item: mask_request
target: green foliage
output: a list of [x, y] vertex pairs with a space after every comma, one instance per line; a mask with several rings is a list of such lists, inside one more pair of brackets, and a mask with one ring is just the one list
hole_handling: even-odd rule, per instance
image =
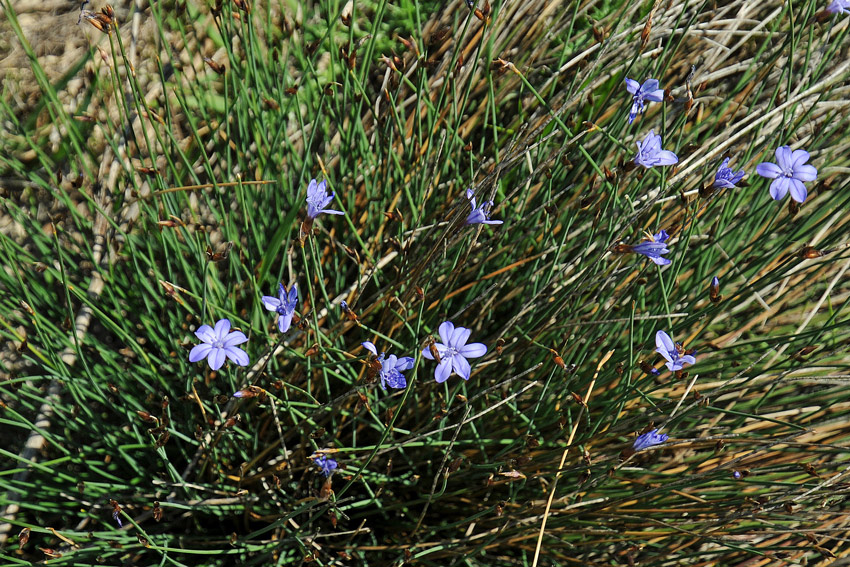
[[[132, 13], [117, 13], [110, 35], [80, 23], [90, 48], [70, 69], [50, 77], [10, 2], [4, 3], [5, 24], [27, 58], [34, 104], [24, 105], [5, 91], [0, 142], [3, 223], [0, 227], [1, 436], [0, 500], [9, 521], [0, 557], [9, 564], [278, 565], [417, 565], [734, 564], [779, 555], [796, 564], [847, 551], [840, 487], [847, 453], [847, 265], [847, 19], [818, 17], [816, 3], [722, 4], [598, 2], [476, 3], [484, 22], [463, 3], [244, 3], [152, 4], [141, 13], [141, 32], [131, 26]], [[820, 175], [803, 207], [774, 202], [754, 168], [783, 143], [809, 150]], [[473, 330], [471, 340], [489, 345], [469, 379], [434, 383], [434, 365], [419, 354], [444, 319]], [[248, 335], [249, 368], [227, 365], [218, 372], [187, 360], [198, 326], [225, 318]], [[404, 391], [382, 391], [368, 369], [364, 340], [394, 354], [417, 357]], [[299, 285], [299, 324], [283, 337], [260, 301], [281, 283]], [[671, 95], [629, 125], [626, 78], [658, 78]], [[681, 159], [675, 168], [634, 170], [635, 145], [652, 128]], [[654, 352], [658, 328], [697, 351], [697, 364], [674, 376]], [[671, 265], [661, 269], [638, 255], [617, 253], [662, 227], [671, 233]], [[326, 178], [345, 217], [322, 216], [304, 225], [307, 183]], [[726, 155], [748, 172], [746, 187], [712, 192], [713, 173]], [[493, 199], [500, 226], [466, 226], [468, 186], [480, 201]], [[634, 436], [655, 426], [671, 436], [665, 446], [631, 455]], [[326, 482], [311, 461], [321, 453], [339, 461], [340, 469]], [[708, 283], [720, 276], [722, 301], [709, 300]], [[253, 386], [262, 395], [237, 399], [232, 393]], [[653, 22], [646, 46], [640, 40], [650, 13]], [[26, 545], [15, 534], [31, 529]]]

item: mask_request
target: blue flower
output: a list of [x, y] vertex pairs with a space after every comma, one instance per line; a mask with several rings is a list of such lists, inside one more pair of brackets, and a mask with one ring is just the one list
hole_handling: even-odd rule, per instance
[[634, 160], [635, 163], [646, 168], [662, 165], [671, 165], [678, 162], [677, 156], [672, 152], [667, 150], [663, 150], [661, 146], [662, 142], [660, 135], [656, 135], [651, 129], [642, 142], [636, 142], [638, 147], [638, 152]]
[[372, 342], [367, 341], [360, 344], [377, 357], [377, 361], [381, 366], [380, 374], [381, 388], [386, 391], [387, 384], [390, 388], [401, 389], [406, 388], [407, 385], [406, 378], [400, 373], [413, 367], [415, 362], [413, 357], [406, 357], [398, 358], [392, 354], [386, 357], [382, 351], [379, 356], [375, 346]]
[[670, 336], [664, 330], [659, 330], [656, 334], [656, 351], [660, 354], [667, 360], [666, 365], [671, 372], [681, 370], [685, 364], [693, 365], [696, 361], [694, 356], [685, 354], [684, 349], [680, 344], [674, 344]]
[[[487, 347], [481, 343], [466, 344], [472, 330], [462, 327], [455, 327], [450, 321], [445, 321], [438, 328], [439, 335], [444, 343], [434, 343], [440, 361], [435, 371], [435, 378], [438, 383], [444, 383], [451, 374], [452, 370], [466, 380], [470, 378], [471, 368], [467, 358], [475, 358], [483, 356], [487, 351]], [[422, 352], [423, 357], [430, 360], [435, 359], [431, 352], [430, 347], [425, 347]]]
[[658, 429], [654, 429], [634, 439], [633, 447], [636, 452], [666, 442], [669, 438], [667, 434], [658, 433]]
[[279, 298], [268, 296], [262, 296], [262, 303], [267, 310], [275, 312], [279, 315], [278, 326], [280, 332], [284, 333], [290, 328], [295, 309], [297, 302], [297, 289], [294, 283], [288, 293], [282, 282], [279, 285]]
[[629, 115], [629, 119], [628, 123], [631, 124], [638, 113], [642, 113], [645, 108], [644, 100], [662, 102], [664, 98], [664, 90], [659, 88], [659, 82], [655, 79], [648, 79], [642, 85], [633, 79], [626, 78], [625, 80], [627, 91], [633, 95], [633, 103]]
[[493, 201], [483, 201], [480, 206], [476, 207], [476, 201], [472, 189], [467, 189], [466, 195], [470, 202], [472, 209], [465, 222], [465, 224], [487, 224], [494, 225], [503, 223], [503, 220], [489, 220], [490, 208], [493, 204]]
[[631, 247], [631, 251], [637, 253], [644, 255], [658, 265], [667, 265], [672, 261], [661, 256], [670, 252], [665, 243], [669, 236], [663, 229], [655, 235], [648, 238], [650, 239], [640, 243]]
[[826, 9], [826, 11], [832, 14], [845, 13], [850, 13], [850, 1], [846, 0], [833, 0]]
[[803, 165], [810, 159], [810, 154], [802, 149], [792, 151], [788, 145], [777, 148], [775, 154], [778, 164], [767, 162], [760, 163], [755, 170], [760, 176], [774, 180], [770, 186], [770, 196], [776, 200], [782, 200], [790, 190], [792, 199], [802, 204], [807, 199], [807, 191], [803, 183], [817, 180], [817, 169], [811, 165]]
[[324, 213], [338, 215], [344, 215], [345, 213], [340, 211], [325, 209], [333, 200], [335, 195], [334, 191], [327, 195], [327, 181], [323, 180], [320, 184], [313, 178], [308, 185], [306, 201], [308, 206], [307, 214], [310, 219], [315, 219], [319, 214]]
[[322, 473], [326, 477], [330, 477], [333, 473], [338, 467], [338, 463], [333, 459], [328, 458], [326, 455], [323, 454], [318, 457], [314, 457], [314, 464], [320, 468]]
[[727, 166], [731, 158], [726, 157], [715, 175], [715, 179], [713, 185], [716, 188], [735, 188], [737, 183], [742, 179], [745, 173], [744, 169], [736, 172]]
[[219, 370], [227, 357], [239, 366], [248, 366], [249, 358], [243, 350], [235, 346], [247, 342], [248, 338], [240, 331], [230, 332], [231, 322], [227, 319], [221, 319], [215, 325], [214, 329], [207, 325], [201, 325], [195, 334], [203, 343], [193, 347], [189, 355], [189, 361], [194, 363], [204, 358], [208, 358], [208, 364], [212, 370]]

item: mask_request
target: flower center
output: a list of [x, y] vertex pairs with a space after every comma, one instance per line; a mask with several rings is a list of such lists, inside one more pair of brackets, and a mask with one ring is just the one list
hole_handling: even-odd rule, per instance
[[213, 348], [220, 348], [218, 349], [224, 348], [224, 339], [220, 338], [215, 339], [211, 344]]
[[459, 350], [453, 347], [448, 347], [445, 352], [443, 358], [450, 357], [452, 357], [459, 354]]

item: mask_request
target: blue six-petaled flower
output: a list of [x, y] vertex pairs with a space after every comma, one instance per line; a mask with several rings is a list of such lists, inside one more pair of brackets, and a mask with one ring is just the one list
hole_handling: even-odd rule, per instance
[[314, 458], [314, 464], [320, 468], [322, 473], [326, 477], [330, 477], [333, 473], [338, 467], [338, 463], [333, 459], [327, 457], [327, 456], [323, 454], [318, 457]]
[[635, 163], [646, 168], [650, 168], [656, 166], [671, 165], [678, 162], [678, 158], [672, 151], [662, 150], [662, 140], [660, 135], [655, 134], [651, 129], [642, 142], [640, 141], [636, 142], [639, 151], [634, 159]]
[[279, 315], [278, 322], [279, 332], [284, 333], [290, 328], [295, 309], [297, 302], [297, 289], [294, 283], [288, 292], [281, 282], [279, 285], [279, 297], [267, 296], [262, 296], [262, 303], [267, 310], [275, 312]]
[[222, 367], [227, 357], [239, 366], [247, 366], [249, 362], [249, 357], [244, 351], [236, 346], [249, 340], [243, 332], [237, 331], [230, 332], [231, 322], [227, 319], [220, 319], [213, 328], [207, 325], [201, 325], [194, 334], [203, 342], [191, 349], [189, 356], [189, 362], [196, 362], [206, 358], [211, 369], [215, 371]]
[[381, 366], [380, 375], [380, 384], [382, 389], [386, 390], [388, 386], [395, 389], [402, 389], [407, 387], [406, 378], [400, 373], [413, 367], [415, 362], [413, 357], [404, 357], [398, 358], [394, 355], [385, 356], [383, 352], [379, 355], [374, 344], [368, 340], [360, 344], [365, 348], [375, 355]]
[[773, 199], [781, 201], [790, 190], [792, 199], [802, 204], [807, 199], [807, 191], [803, 183], [817, 180], [817, 170], [814, 166], [805, 164], [811, 156], [807, 151], [800, 149], [792, 151], [789, 146], [785, 145], [778, 148], [775, 152], [777, 163], [765, 162], [758, 164], [756, 171], [760, 176], [775, 180], [770, 185], [770, 194]]
[[727, 166], [731, 158], [726, 157], [715, 174], [715, 179], [713, 185], [716, 188], [735, 188], [737, 183], [742, 179], [745, 174], [745, 170], [740, 170], [736, 172]]
[[659, 82], [655, 79], [647, 79], [642, 85], [633, 79], [626, 78], [625, 81], [628, 92], [633, 95], [633, 103], [630, 110], [628, 123], [631, 124], [637, 115], [645, 110], [645, 101], [649, 101], [662, 102], [664, 97], [664, 90], [659, 88]]
[[327, 193], [327, 181], [324, 180], [319, 183], [313, 178], [308, 185], [306, 202], [308, 206], [307, 214], [310, 219], [314, 219], [320, 214], [324, 213], [338, 215], [344, 215], [344, 212], [325, 208], [334, 200], [335, 192]]
[[493, 205], [493, 201], [483, 201], [477, 208], [473, 189], [467, 189], [466, 195], [470, 202], [472, 209], [465, 222], [465, 224], [486, 224], [493, 225], [502, 224], [503, 220], [490, 220], [490, 209]]
[[[450, 321], [445, 321], [438, 328], [439, 335], [443, 343], [437, 343], [433, 345], [436, 349], [440, 360], [435, 372], [435, 378], [438, 383], [444, 383], [451, 374], [453, 370], [464, 379], [469, 380], [471, 368], [467, 358], [475, 358], [483, 356], [487, 351], [487, 347], [481, 343], [466, 344], [471, 332], [470, 328], [456, 327]], [[423, 357], [433, 361], [435, 357], [431, 354], [430, 347], [425, 347], [422, 352]]]
[[663, 329], [656, 332], [656, 351], [660, 354], [667, 360], [666, 365], [671, 372], [682, 370], [685, 364], [693, 365], [696, 361], [694, 356], [685, 354], [682, 346], [674, 343], [669, 335]]
[[670, 252], [666, 245], [666, 241], [669, 237], [668, 233], [662, 229], [656, 234], [652, 236], [647, 240], [631, 247], [632, 252], [644, 255], [658, 265], [666, 265], [672, 262], [668, 259], [661, 256]]
[[636, 438], [633, 444], [634, 451], [637, 451], [661, 444], [667, 441], [669, 437], [667, 434], [658, 433], [657, 428], [643, 434]]

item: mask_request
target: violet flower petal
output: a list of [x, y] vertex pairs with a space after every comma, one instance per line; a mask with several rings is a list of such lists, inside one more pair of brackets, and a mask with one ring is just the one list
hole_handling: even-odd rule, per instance
[[202, 341], [206, 343], [211, 343], [215, 341], [217, 337], [212, 327], [204, 324], [199, 327], [195, 332], [196, 337]]
[[225, 353], [225, 349], [221, 348], [213, 348], [210, 353], [208, 359], [209, 365], [212, 370], [216, 371], [221, 368], [224, 363], [226, 357]]
[[799, 167], [807, 162], [810, 158], [810, 153], [802, 149], [798, 149], [792, 151], [791, 158], [791, 167], [796, 171]]
[[402, 357], [397, 360], [394, 369], [400, 372], [413, 368], [416, 360], [412, 357]]
[[403, 375], [397, 372], [387, 375], [386, 380], [386, 385], [394, 389], [402, 389], [406, 388], [407, 384], [406, 379]]
[[452, 370], [452, 358], [443, 358], [436, 368], [435, 373], [435, 378], [438, 383], [442, 383], [446, 381], [451, 374]]
[[777, 165], [771, 162], [762, 162], [756, 166], [756, 171], [760, 176], [771, 179], [775, 179], [783, 175], [782, 169]]
[[471, 329], [466, 328], [462, 327], [456, 327], [454, 331], [450, 342], [450, 346], [456, 349], [460, 350], [466, 343], [471, 333]]
[[669, 361], [672, 360], [671, 353], [675, 351], [675, 346], [670, 336], [664, 330], [658, 330], [656, 333], [655, 340], [657, 348], [656, 351]]
[[444, 344], [448, 347], [453, 346], [451, 341], [455, 328], [452, 322], [446, 321], [441, 323], [438, 329], [438, 333], [440, 337]]
[[231, 327], [230, 319], [221, 319], [215, 324], [214, 331], [217, 339], [223, 339], [228, 333]]
[[806, 201], [807, 195], [807, 189], [799, 179], [795, 178], [788, 179], [790, 192], [792, 198], [795, 202], [802, 203]]
[[771, 183], [769, 191], [771, 196], [774, 200], [780, 200], [785, 197], [789, 190], [790, 178], [782, 176], [777, 178]]
[[471, 372], [471, 368], [469, 362], [460, 354], [455, 354], [451, 359], [453, 368], [455, 372], [465, 380], [469, 380]]
[[192, 348], [189, 355], [189, 361], [193, 363], [201, 360], [207, 357], [213, 348], [211, 344], [206, 343], [202, 343]]
[[228, 358], [238, 365], [241, 366], [248, 366], [249, 362], [249, 358], [246, 352], [234, 346], [230, 346], [220, 350], [224, 352]]
[[809, 182], [817, 180], [817, 170], [814, 166], [810, 165], [802, 165], [795, 168], [793, 177], [798, 180], [804, 182]]
[[225, 348], [235, 346], [247, 342], [248, 340], [247, 336], [241, 331], [235, 331], [226, 335], [224, 339], [222, 340], [222, 344]]
[[279, 333], [285, 333], [291, 327], [291, 323], [295, 312], [288, 312], [287, 314], [279, 316], [278, 323]]
[[459, 349], [459, 353], [463, 356], [467, 358], [475, 358], [480, 357], [485, 355], [487, 351], [487, 347], [482, 343], [470, 343]]

